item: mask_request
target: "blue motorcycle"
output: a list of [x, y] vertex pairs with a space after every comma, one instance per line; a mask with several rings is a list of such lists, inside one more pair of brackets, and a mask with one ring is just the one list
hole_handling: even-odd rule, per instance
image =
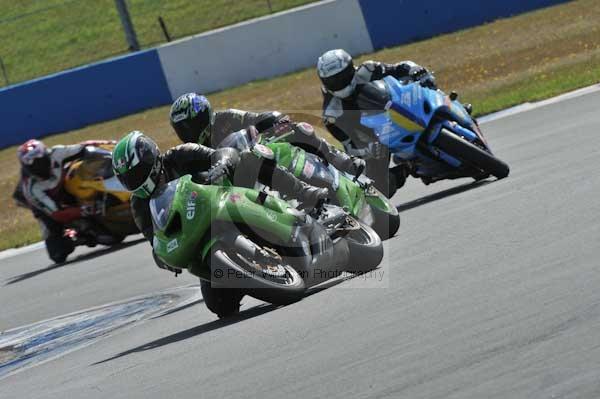
[[[507, 177], [509, 173], [509, 166], [494, 156], [480, 130], [476, 121], [458, 100], [456, 93], [447, 95], [442, 91], [420, 81], [410, 82], [401, 82], [392, 77], [387, 77], [382, 80], [372, 83], [364, 101], [369, 104], [380, 104], [381, 106], [362, 111], [361, 124], [373, 130], [380, 143], [387, 147], [396, 166], [390, 169], [389, 177], [393, 177], [399, 170], [421, 179], [426, 184], [445, 179], [471, 177], [477, 180], [486, 178], [492, 175], [499, 179]], [[397, 187], [390, 187], [390, 197]]]

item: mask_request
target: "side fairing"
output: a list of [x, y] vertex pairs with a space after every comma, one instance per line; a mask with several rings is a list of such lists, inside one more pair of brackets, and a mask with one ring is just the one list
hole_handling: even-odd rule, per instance
[[387, 112], [373, 115], [364, 115], [361, 119], [362, 124], [373, 129], [381, 143], [389, 147], [393, 153], [404, 159], [410, 159], [416, 156], [416, 145], [421, 135], [429, 126], [433, 117], [442, 110], [460, 123], [468, 127], [472, 123], [470, 117], [462, 105], [457, 101], [451, 101], [449, 97], [439, 90], [434, 90], [423, 87], [417, 83], [403, 84], [391, 76], [383, 79], [391, 98]]

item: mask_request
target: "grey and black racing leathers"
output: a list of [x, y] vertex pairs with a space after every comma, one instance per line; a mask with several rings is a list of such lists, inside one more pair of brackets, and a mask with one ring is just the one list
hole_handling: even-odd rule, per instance
[[347, 152], [353, 155], [368, 157], [368, 138], [372, 136], [372, 131], [360, 124], [361, 109], [357, 101], [357, 95], [365, 84], [391, 76], [399, 80], [407, 80], [426, 72], [425, 68], [411, 61], [406, 61], [395, 64], [388, 64], [372, 61], [367, 61], [358, 67], [355, 74], [357, 83], [353, 95], [343, 99], [334, 96], [326, 90], [322, 89], [323, 98], [322, 115], [324, 124], [331, 134], [343, 144]]
[[237, 131], [254, 127], [261, 133], [267, 137], [276, 136], [282, 133], [286, 134], [286, 141], [318, 156], [330, 163], [338, 169], [353, 174], [357, 173], [357, 168], [363, 163], [345, 153], [340, 151], [315, 134], [313, 129], [299, 129], [292, 125], [288, 116], [276, 111], [258, 113], [233, 109], [215, 111], [215, 119], [211, 131], [211, 147], [216, 148], [230, 134]]
[[[361, 113], [364, 109], [364, 105], [360, 100], [360, 93], [368, 83], [380, 80], [387, 76], [392, 76], [399, 80], [407, 81], [427, 73], [427, 70], [411, 61], [406, 61], [395, 64], [388, 64], [372, 61], [368, 61], [357, 67], [355, 77], [357, 86], [351, 96], [344, 98], [339, 98], [334, 96], [322, 87], [323, 100], [322, 113], [324, 125], [333, 136], [343, 144], [345, 149], [350, 155], [362, 157], [367, 160], [367, 175], [375, 180], [375, 186], [387, 195], [391, 195], [387, 180], [387, 174], [389, 163], [389, 152], [379, 144], [372, 130], [360, 124]], [[434, 77], [430, 77], [430, 85], [435, 86]]]

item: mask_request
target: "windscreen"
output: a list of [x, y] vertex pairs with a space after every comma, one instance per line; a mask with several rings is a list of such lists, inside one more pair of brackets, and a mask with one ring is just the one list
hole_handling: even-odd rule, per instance
[[247, 130], [244, 129], [239, 131], [232, 133], [225, 137], [218, 146], [218, 148], [234, 148], [239, 151], [243, 151], [248, 149], [255, 143], [252, 143], [248, 136]]
[[150, 209], [155, 229], [164, 230], [168, 220], [170, 211], [175, 195], [179, 179], [176, 179], [159, 189], [157, 193], [153, 195], [150, 201]]

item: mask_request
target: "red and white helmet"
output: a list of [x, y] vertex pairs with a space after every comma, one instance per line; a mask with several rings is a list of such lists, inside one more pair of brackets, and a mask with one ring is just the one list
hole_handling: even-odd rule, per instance
[[44, 143], [38, 140], [31, 139], [20, 146], [17, 152], [19, 160], [23, 168], [29, 173], [35, 176], [42, 177], [47, 177], [50, 173], [50, 159], [49, 152]]

